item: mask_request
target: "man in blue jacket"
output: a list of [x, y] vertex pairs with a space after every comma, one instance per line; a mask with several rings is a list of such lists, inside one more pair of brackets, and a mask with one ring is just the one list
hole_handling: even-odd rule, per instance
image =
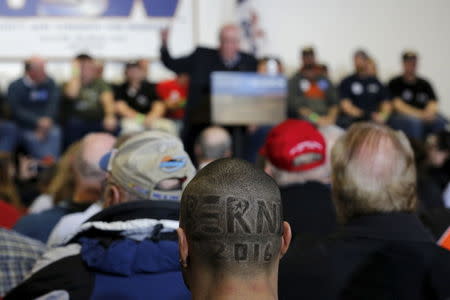
[[50, 156], [55, 159], [59, 157], [61, 149], [60, 143], [61, 139], [61, 133], [60, 129], [56, 124], [58, 114], [59, 96], [58, 88], [53, 79], [48, 76], [45, 71], [45, 62], [42, 58], [36, 57], [32, 57], [25, 62], [25, 75], [11, 83], [9, 87], [7, 96], [13, 119], [17, 125], [21, 133], [22, 140], [27, 152], [33, 157], [39, 159]]
[[156, 132], [145, 132], [130, 139], [117, 149], [104, 157], [100, 165], [109, 172], [105, 183], [104, 194], [104, 205], [106, 209], [85, 222], [66, 247], [55, 249], [47, 253], [42, 261], [38, 262], [32, 276], [9, 294], [5, 299], [26, 299], [60, 297], [56, 299], [190, 299], [190, 293], [184, 285], [180, 269], [178, 250], [175, 231], [178, 226], [179, 205], [182, 189], [189, 180], [194, 176], [195, 170], [179, 139], [164, 133]]

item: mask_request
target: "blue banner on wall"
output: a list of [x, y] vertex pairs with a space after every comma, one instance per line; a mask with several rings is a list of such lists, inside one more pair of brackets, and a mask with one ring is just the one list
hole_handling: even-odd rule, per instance
[[[92, 17], [129, 17], [134, 4], [137, 0], [82, 0], [78, 1], [68, 0], [2, 0], [0, 3], [0, 17]], [[147, 16], [152, 17], [173, 17], [175, 13], [179, 0], [142, 0]]]

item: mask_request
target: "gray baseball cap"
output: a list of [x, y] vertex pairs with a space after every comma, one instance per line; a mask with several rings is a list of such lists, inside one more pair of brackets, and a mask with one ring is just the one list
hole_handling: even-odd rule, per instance
[[181, 199], [182, 189], [173, 191], [161, 190], [157, 189], [158, 183], [168, 179], [180, 179], [183, 183], [183, 189], [194, 176], [196, 171], [188, 155], [185, 151], [182, 143], [180, 139], [172, 135], [157, 131], [148, 131], [139, 134], [131, 138], [117, 149], [115, 149], [103, 157], [100, 162], [100, 167], [109, 173], [115, 181], [128, 191], [142, 199], [159, 200], [169, 200], [178, 201]]

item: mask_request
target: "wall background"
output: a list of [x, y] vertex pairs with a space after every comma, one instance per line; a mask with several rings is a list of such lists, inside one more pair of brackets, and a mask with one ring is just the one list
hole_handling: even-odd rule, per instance
[[[420, 55], [419, 73], [432, 82], [439, 98], [441, 110], [450, 118], [450, 19], [448, 15], [450, 8], [450, 1], [446, 0], [320, 0], [313, 1], [300, 0], [254, 0], [253, 5], [260, 16], [260, 21], [268, 37], [266, 53], [279, 55], [287, 66], [288, 74], [292, 73], [299, 64], [299, 50], [306, 45], [312, 45], [316, 48], [318, 59], [329, 66], [332, 79], [336, 82], [352, 70], [352, 54], [354, 50], [361, 47], [367, 50], [377, 61], [380, 79], [387, 81], [401, 70], [400, 54], [405, 49], [415, 49]], [[229, 4], [236, 2], [232, 0], [199, 0], [202, 13], [200, 17], [200, 42], [209, 45], [217, 45], [216, 33], [221, 23], [233, 20], [233, 11]], [[210, 12], [210, 16], [205, 12]]]
[[[399, 72], [401, 67], [400, 54], [404, 49], [415, 49], [420, 55], [419, 73], [431, 81], [440, 99], [441, 110], [450, 118], [450, 19], [448, 15], [450, 8], [450, 0], [318, 0], [314, 1], [300, 0], [251, 0], [259, 15], [261, 24], [267, 35], [267, 41], [264, 53], [280, 55], [286, 66], [289, 76], [299, 65], [299, 51], [303, 46], [312, 45], [316, 48], [319, 60], [329, 66], [332, 79], [336, 82], [352, 70], [352, 54], [355, 49], [363, 47], [377, 60], [380, 79], [385, 81]], [[194, 30], [199, 44], [209, 46], [217, 46], [217, 34], [221, 24], [235, 20], [234, 4], [237, 0], [194, 0]], [[11, 79], [20, 75], [23, 67], [17, 62], [5, 62], [0, 60], [0, 84], [4, 87]], [[54, 62], [49, 64], [49, 71], [60, 79], [65, 80], [70, 75], [70, 64], [66, 62]], [[122, 63], [113, 62], [106, 65], [105, 76], [112, 80], [120, 80]], [[152, 65], [152, 79], [156, 80], [166, 78], [172, 75], [156, 61]]]

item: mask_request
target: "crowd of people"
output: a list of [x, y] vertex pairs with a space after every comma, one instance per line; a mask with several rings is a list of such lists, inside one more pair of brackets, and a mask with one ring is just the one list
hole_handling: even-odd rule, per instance
[[235, 139], [229, 128], [213, 125], [210, 116], [210, 74], [215, 71], [257, 72], [268, 76], [285, 72], [280, 59], [269, 57], [259, 59], [239, 51], [239, 27], [227, 24], [220, 32], [218, 49], [198, 48], [187, 57], [173, 58], [169, 50], [169, 31], [161, 32], [161, 61], [178, 75], [173, 79], [153, 84], [148, 81], [148, 61], [141, 59], [124, 65], [124, 83], [110, 84], [102, 80], [102, 66], [88, 54], [80, 54], [73, 60], [72, 79], [60, 85], [45, 72], [45, 60], [34, 56], [24, 63], [24, 76], [11, 83], [3, 98], [0, 122], [0, 299], [388, 299], [450, 299], [450, 249], [443, 241], [450, 238], [450, 134], [446, 120], [438, 111], [437, 97], [430, 83], [417, 75], [418, 55], [410, 50], [402, 55], [403, 73], [385, 85], [377, 78], [376, 64], [365, 50], [354, 53], [355, 72], [336, 85], [330, 80], [328, 67], [318, 62], [313, 48], [308, 47], [301, 50], [301, 68], [288, 80], [286, 121], [274, 126], [247, 125], [245, 141]]

